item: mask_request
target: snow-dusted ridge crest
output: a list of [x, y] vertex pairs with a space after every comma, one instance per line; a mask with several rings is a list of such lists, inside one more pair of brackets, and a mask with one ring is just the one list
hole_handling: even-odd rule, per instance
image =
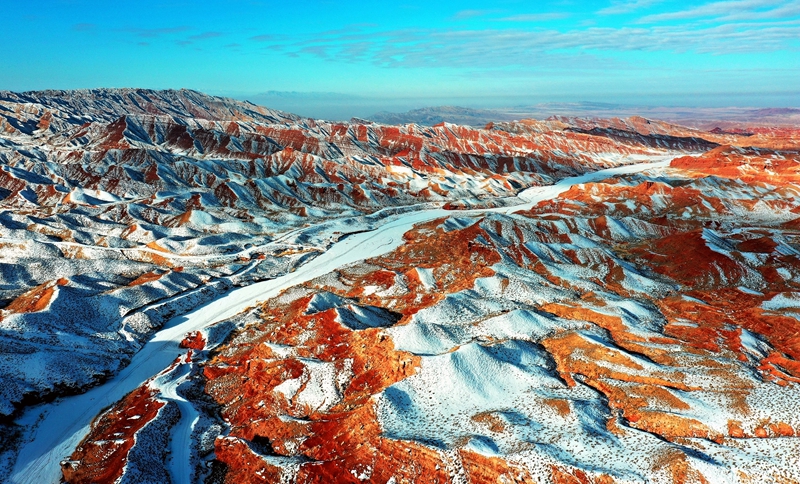
[[249, 116], [256, 120], [272, 122], [277, 119], [297, 120], [301, 117], [280, 111], [261, 107], [247, 101], [239, 101], [228, 98], [213, 96], [197, 91], [188, 89], [171, 90], [159, 90], [128, 88], [99, 88], [95, 89], [27, 91], [19, 93], [8, 91], [0, 91], [0, 102], [34, 105], [38, 105], [63, 115], [73, 115], [66, 120], [78, 123], [79, 120], [100, 120], [111, 121], [123, 115], [163, 115], [214, 120], [236, 120]]

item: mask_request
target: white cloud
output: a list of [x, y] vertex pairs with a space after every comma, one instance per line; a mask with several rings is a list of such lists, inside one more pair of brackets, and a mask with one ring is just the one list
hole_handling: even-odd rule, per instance
[[482, 17], [498, 12], [495, 10], [483, 10], [470, 9], [466, 10], [462, 10], [456, 13], [453, 18], [457, 20], [461, 20], [474, 18], [478, 17]]
[[569, 14], [563, 13], [554, 12], [550, 13], [524, 14], [515, 15], [498, 19], [502, 21], [517, 22], [543, 22], [553, 20], [563, 19], [569, 17]]
[[612, 15], [628, 13], [659, 3], [663, 2], [663, 0], [630, 0], [626, 1], [614, 1], [610, 6], [596, 12], [600, 15]]
[[797, 50], [800, 37], [800, 20], [762, 22], [756, 21], [726, 23], [721, 25], [663, 25], [614, 28], [590, 28], [561, 31], [553, 29], [435, 30], [400, 30], [379, 32], [355, 29], [347, 33], [321, 35], [292, 43], [274, 42], [270, 47], [294, 56], [308, 55], [324, 59], [346, 62], [364, 62], [386, 67], [471, 67], [480, 68], [548, 66], [554, 62], [565, 63], [575, 60], [578, 67], [590, 57], [603, 58], [605, 53], [638, 51], [683, 53], [688, 52], [717, 55], [736, 53], [764, 53], [782, 50]]
[[646, 16], [641, 19], [639, 23], [655, 23], [669, 21], [708, 18], [718, 21], [735, 21], [783, 19], [800, 15], [800, 0], [724, 0], [710, 3], [675, 12], [670, 12]]

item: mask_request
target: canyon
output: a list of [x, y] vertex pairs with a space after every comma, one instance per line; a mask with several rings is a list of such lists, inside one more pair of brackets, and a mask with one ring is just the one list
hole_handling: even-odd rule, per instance
[[195, 91], [101, 90], [0, 93], [0, 345], [0, 480], [12, 482], [393, 482], [544, 482], [567, 483], [688, 482], [800, 482], [800, 128], [755, 125], [707, 131], [639, 117], [602, 119], [565, 117], [490, 123], [481, 129], [451, 124], [389, 126], [355, 118], [348, 123], [313, 120]]

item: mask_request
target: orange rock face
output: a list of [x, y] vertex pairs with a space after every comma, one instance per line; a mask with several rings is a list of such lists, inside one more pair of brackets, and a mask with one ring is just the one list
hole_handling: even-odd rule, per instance
[[[434, 293], [418, 299], [414, 293], [395, 298], [389, 311], [385, 300], [365, 288], [390, 289], [399, 279], [412, 286], [421, 286], [419, 279], [399, 271], [409, 260], [420, 265], [435, 265], [437, 260], [450, 260], [453, 264], [436, 275], [449, 281], [442, 290], [450, 291], [471, 286], [476, 278], [493, 273], [488, 267], [499, 260], [497, 256], [476, 243], [483, 233], [479, 227], [445, 234], [432, 223], [406, 235], [414, 242], [402, 258], [388, 257], [376, 260], [376, 269], [368, 272], [339, 273], [339, 281], [348, 281], [349, 290], [343, 291], [324, 285], [315, 290], [315, 294], [324, 287], [342, 306], [316, 311], [315, 295], [297, 297], [288, 306], [268, 304], [264, 307], [265, 324], [249, 328], [235, 338], [231, 348], [206, 365], [207, 391], [224, 407], [223, 416], [232, 429], [228, 437], [219, 439], [216, 446], [216, 457], [228, 466], [227, 482], [260, 482], [253, 475], [265, 476], [261, 482], [275, 482], [283, 471], [269, 465], [250, 450], [254, 441], [268, 441], [272, 452], [287, 456], [304, 456], [308, 461], [297, 469], [296, 482], [363, 482], [360, 474], [384, 483], [394, 477], [399, 482], [449, 482], [444, 460], [437, 452], [417, 443], [383, 439], [370, 397], [414, 373], [420, 361], [409, 353], [395, 350], [380, 327], [359, 327], [356, 314], [368, 312], [386, 325], [401, 320], [440, 298]], [[337, 376], [323, 401], [303, 396], [321, 391], [315, 373], [321, 366]], [[283, 356], [275, 348], [288, 345], [293, 347], [292, 356]]]
[[790, 183], [797, 183], [800, 178], [800, 168], [797, 163], [800, 158], [800, 142], [798, 142], [792, 151], [759, 150], [751, 148], [735, 148], [728, 146], [723, 146], [710, 151], [698, 157], [683, 157], [673, 160], [672, 166], [692, 172], [697, 176], [704, 176], [713, 175], [730, 178], [740, 178], [751, 183], [763, 182], [782, 185]]
[[129, 283], [130, 286], [142, 285], [143, 284], [160, 279], [163, 275], [163, 273], [149, 272], [143, 274], [134, 280]]
[[127, 461], [128, 453], [133, 445], [136, 433], [155, 417], [164, 403], [155, 399], [155, 391], [143, 386], [127, 396], [99, 418], [93, 425], [91, 433], [84, 439], [70, 458], [61, 464], [64, 481], [70, 484], [113, 483], [122, 475]]
[[[58, 286], [63, 286], [68, 284], [68, 280], [62, 278], [58, 280], [45, 283], [30, 290], [13, 300], [4, 310], [13, 313], [29, 313], [42, 311], [49, 305]], [[0, 313], [0, 321], [3, 317]]]
[[[425, 224], [406, 234], [405, 244], [390, 255], [339, 270], [264, 305], [264, 322], [242, 331], [205, 369], [206, 389], [221, 406], [232, 433], [217, 440], [216, 458], [227, 466], [226, 482], [277, 482], [290, 476], [300, 482], [457, 482], [533, 482], [608, 483], [627, 471], [585, 450], [577, 451], [541, 425], [568, 429], [570, 440], [625, 455], [644, 451], [638, 472], [682, 482], [708, 482], [714, 477], [696, 457], [715, 448], [721, 474], [736, 479], [755, 474], [754, 468], [723, 450], [732, 441], [748, 456], [750, 439], [775, 439], [773, 459], [767, 461], [776, 474], [797, 480], [792, 440], [800, 423], [792, 410], [768, 402], [797, 395], [799, 319], [775, 307], [797, 289], [798, 260], [779, 245], [794, 233], [774, 228], [792, 202], [782, 197], [782, 188], [737, 180], [710, 183], [695, 172], [673, 169], [658, 181], [601, 182], [570, 190], [559, 199], [524, 213], [525, 220], [494, 216], [451, 227], [441, 220]], [[496, 364], [500, 372], [459, 401], [451, 401], [444, 389], [481, 370], [465, 358], [519, 346], [552, 362], [546, 393], [533, 382], [525, 398], [541, 403], [531, 409], [519, 401], [501, 369], [511, 360], [522, 369], [525, 352]], [[415, 408], [442, 413], [441, 442], [432, 442], [427, 430], [404, 417]], [[511, 328], [498, 324], [524, 307], [553, 328], [535, 329], [523, 320]], [[365, 314], [379, 307], [396, 315], [375, 327], [360, 327], [350, 312]], [[747, 193], [761, 193], [758, 218], [736, 218], [754, 206]], [[523, 427], [559, 450], [561, 454], [521, 437]], [[492, 388], [506, 388], [505, 399], [482, 401]], [[294, 466], [283, 466], [279, 458], [302, 459]], [[606, 410], [587, 414], [588, 402]], [[469, 366], [438, 366], [447, 360]], [[625, 447], [632, 438], [641, 448]], [[328, 377], [330, 393], [322, 391]]]
[[202, 333], [198, 331], [196, 331], [187, 334], [180, 344], [180, 347], [200, 351], [205, 349], [206, 341]]

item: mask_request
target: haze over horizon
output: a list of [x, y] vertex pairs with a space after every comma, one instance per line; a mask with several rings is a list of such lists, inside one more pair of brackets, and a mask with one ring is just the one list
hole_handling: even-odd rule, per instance
[[110, 5], [103, 1], [42, 1], [36, 10], [21, 2], [5, 6], [8, 17], [13, 19], [0, 34], [5, 49], [0, 88], [15, 91], [107, 87], [186, 88], [260, 102], [308, 116], [335, 117], [365, 116], [380, 110], [397, 111], [442, 104], [487, 108], [551, 102], [600, 102], [644, 105], [716, 107], [721, 106], [785, 107], [800, 105], [800, 0], [725, 0], [686, 6], [685, 2], [652, 0], [548, 1], [534, 5], [521, 1], [442, 1], [434, 4], [412, 0], [399, 4], [375, 3], [358, 0], [345, 3], [324, 0], [290, 3], [268, 1], [198, 2], [176, 1]]

